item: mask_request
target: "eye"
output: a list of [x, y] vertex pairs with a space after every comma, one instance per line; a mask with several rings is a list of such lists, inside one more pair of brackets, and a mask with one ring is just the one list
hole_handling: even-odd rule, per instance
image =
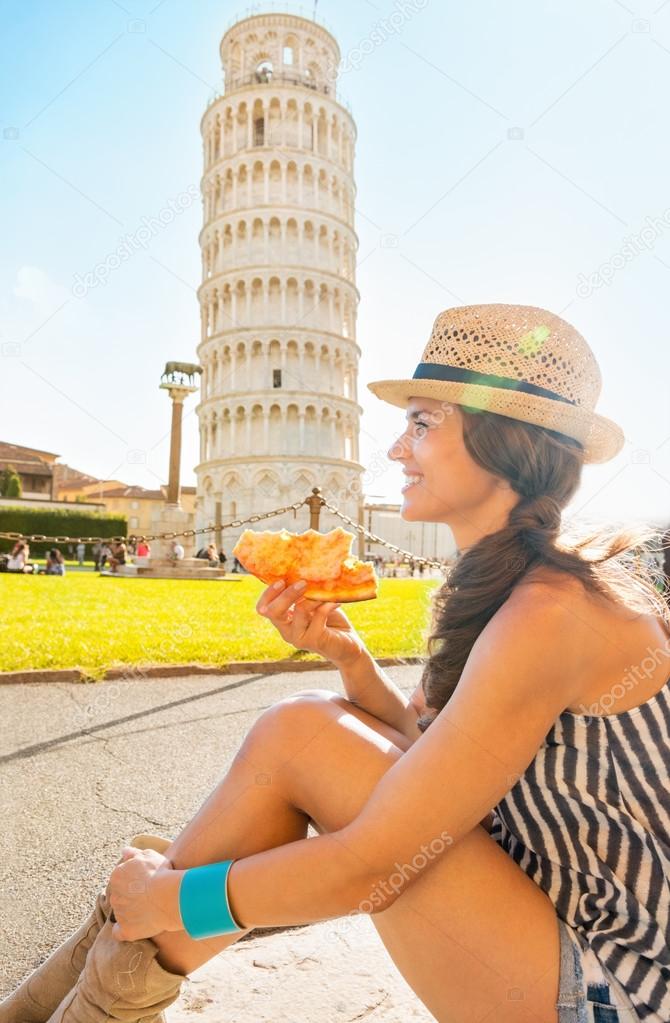
[[423, 436], [423, 432], [429, 428], [429, 424], [417, 419], [415, 422], [415, 426], [418, 436]]

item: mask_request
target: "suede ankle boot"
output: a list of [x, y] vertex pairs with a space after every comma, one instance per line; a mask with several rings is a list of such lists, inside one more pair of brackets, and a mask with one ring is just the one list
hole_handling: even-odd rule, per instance
[[[105, 888], [98, 893], [92, 912], [76, 932], [52, 953], [47, 960], [28, 976], [14, 992], [0, 1003], [0, 1023], [45, 1023], [75, 985], [84, 967], [89, 950], [112, 910]], [[152, 835], [140, 834], [133, 837], [128, 844], [144, 849], [148, 847], [162, 853], [171, 844], [168, 840]]]
[[164, 1023], [163, 1010], [178, 998], [185, 975], [171, 973], [157, 962], [158, 947], [150, 938], [131, 941], [119, 941], [112, 936], [113, 922], [107, 918], [89, 951], [84, 968], [74, 988], [69, 992], [47, 1023], [141, 1023]]

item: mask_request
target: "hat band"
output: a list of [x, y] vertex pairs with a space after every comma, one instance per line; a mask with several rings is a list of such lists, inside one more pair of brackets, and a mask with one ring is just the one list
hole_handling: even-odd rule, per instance
[[564, 396], [526, 381], [494, 375], [484, 374], [465, 368], [439, 363], [420, 362], [413, 375], [413, 379], [430, 379], [477, 384], [514, 390], [549, 398], [576, 406], [576, 402]]

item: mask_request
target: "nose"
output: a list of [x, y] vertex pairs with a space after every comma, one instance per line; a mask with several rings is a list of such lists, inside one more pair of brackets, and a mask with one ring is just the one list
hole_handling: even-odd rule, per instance
[[408, 453], [408, 447], [405, 433], [404, 433], [395, 440], [387, 452], [387, 456], [391, 461], [402, 460]]

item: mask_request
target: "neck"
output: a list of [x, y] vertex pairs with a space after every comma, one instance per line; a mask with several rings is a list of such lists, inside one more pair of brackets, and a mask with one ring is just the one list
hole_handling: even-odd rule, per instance
[[468, 510], [467, 512], [455, 512], [445, 519], [452, 532], [459, 555], [477, 544], [483, 537], [497, 532], [505, 527], [508, 523], [510, 510], [519, 502], [520, 498], [518, 494], [510, 489], [497, 489], [490, 500]]

